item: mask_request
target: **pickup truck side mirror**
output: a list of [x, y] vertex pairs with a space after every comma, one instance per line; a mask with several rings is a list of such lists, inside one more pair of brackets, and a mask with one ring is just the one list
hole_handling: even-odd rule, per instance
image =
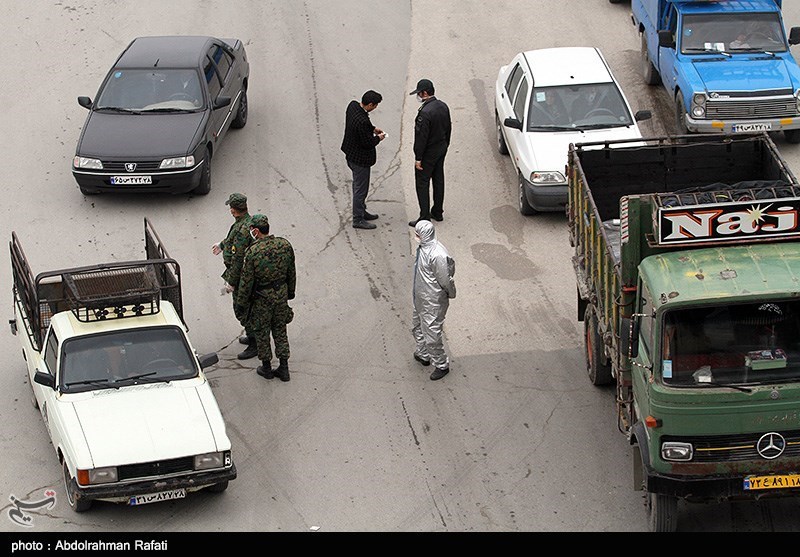
[[800, 27], [791, 27], [789, 35], [789, 41], [788, 41], [790, 45], [800, 44]]
[[504, 126], [522, 131], [522, 122], [515, 118], [514, 118], [509, 117], [504, 120]]
[[220, 108], [225, 107], [231, 104], [231, 97], [227, 96], [218, 96], [212, 105], [215, 110]]
[[658, 43], [659, 47], [672, 48], [676, 48], [676, 43], [672, 31], [668, 30], [658, 30]]
[[37, 370], [34, 376], [34, 382], [41, 385], [48, 387], [55, 390], [55, 377], [47, 373]]
[[204, 369], [211, 366], [216, 364], [219, 360], [217, 353], [209, 353], [211, 354], [206, 354], [198, 357], [198, 359], [201, 369]]
[[79, 105], [85, 108], [90, 109], [92, 105], [92, 101], [90, 97], [86, 96], [79, 96], [77, 99]]
[[634, 118], [637, 122], [650, 119], [652, 118], [652, 114], [650, 110], [640, 110], [635, 113]]

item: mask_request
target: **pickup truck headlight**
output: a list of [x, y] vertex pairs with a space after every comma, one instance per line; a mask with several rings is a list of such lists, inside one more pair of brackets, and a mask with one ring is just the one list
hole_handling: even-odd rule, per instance
[[565, 175], [560, 172], [556, 171], [535, 171], [531, 173], [530, 179], [531, 183], [541, 185], [547, 185], [564, 184], [566, 181]]
[[800, 112], [800, 89], [796, 91], [795, 92], [794, 96], [795, 96], [796, 109], [799, 114]]
[[208, 453], [194, 456], [194, 470], [202, 470], [220, 468], [224, 467], [226, 460], [223, 452], [216, 452], [212, 453]]
[[661, 449], [661, 455], [664, 460], [669, 461], [690, 461], [693, 456], [693, 447], [690, 443], [676, 442], [663, 442]]
[[186, 168], [194, 166], [195, 162], [195, 159], [193, 155], [178, 157], [173, 158], [163, 159], [160, 165], [160, 169], [169, 169]]
[[705, 117], [706, 111], [706, 95], [701, 93], [695, 93], [692, 97], [692, 101], [691, 112], [694, 118], [701, 118]]
[[73, 167], [80, 169], [103, 169], [102, 163], [100, 160], [76, 155], [73, 160]]

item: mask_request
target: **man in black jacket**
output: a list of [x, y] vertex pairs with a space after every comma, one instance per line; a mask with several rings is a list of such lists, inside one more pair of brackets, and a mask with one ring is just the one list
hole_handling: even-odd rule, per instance
[[[421, 104], [415, 122], [415, 131], [414, 142], [416, 191], [420, 210], [418, 219], [409, 222], [409, 226], [415, 227], [419, 220], [443, 220], [443, 205], [445, 184], [444, 171], [444, 161], [451, 139], [451, 119], [448, 106], [434, 96], [435, 88], [429, 79], [420, 79], [415, 90], [409, 94], [416, 95]], [[430, 182], [433, 186], [433, 205], [430, 200]]]
[[341, 149], [345, 153], [347, 165], [351, 169], [353, 177], [353, 199], [352, 204], [353, 228], [368, 229], [375, 229], [376, 225], [368, 221], [377, 219], [378, 215], [367, 212], [366, 207], [366, 198], [369, 189], [370, 173], [370, 167], [376, 163], [376, 145], [385, 138], [385, 133], [371, 123], [368, 113], [375, 109], [382, 100], [382, 96], [373, 90], [369, 90], [363, 94], [361, 102], [354, 100], [350, 102], [346, 110], [345, 121], [345, 129]]

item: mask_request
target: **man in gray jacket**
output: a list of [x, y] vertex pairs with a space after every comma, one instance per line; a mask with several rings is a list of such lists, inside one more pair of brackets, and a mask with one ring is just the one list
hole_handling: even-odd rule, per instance
[[455, 263], [444, 246], [436, 239], [433, 224], [427, 220], [421, 220], [415, 224], [415, 234], [419, 241], [416, 253], [413, 281], [413, 298], [412, 331], [416, 344], [414, 358], [425, 367], [433, 363], [435, 368], [430, 377], [431, 380], [439, 380], [449, 373], [449, 359], [443, 344], [443, 326], [450, 299], [456, 298], [456, 288], [453, 278], [455, 271]]

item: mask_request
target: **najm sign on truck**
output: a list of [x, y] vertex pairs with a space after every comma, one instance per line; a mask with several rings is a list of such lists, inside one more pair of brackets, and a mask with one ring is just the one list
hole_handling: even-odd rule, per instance
[[700, 132], [747, 133], [761, 131], [783, 131], [788, 142], [800, 144], [800, 68], [790, 52], [790, 45], [800, 44], [800, 27], [792, 27], [787, 38], [781, 12], [782, 0], [631, 0], [632, 20], [640, 35], [642, 72], [645, 82], [651, 85], [662, 84], [674, 99], [677, 133]]
[[569, 231], [578, 290], [578, 319], [584, 322], [586, 367], [593, 385], [614, 385], [618, 426], [634, 447], [633, 486], [645, 491], [650, 530], [671, 531], [679, 527], [678, 501], [707, 502], [800, 494], [800, 186], [766, 133], [734, 135], [702, 134], [647, 139], [647, 146], [632, 146], [623, 141], [571, 145], [569, 152]]

